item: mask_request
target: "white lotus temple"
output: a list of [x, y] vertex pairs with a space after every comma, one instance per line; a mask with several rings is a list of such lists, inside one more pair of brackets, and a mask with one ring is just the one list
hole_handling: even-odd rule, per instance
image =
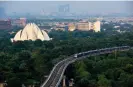
[[12, 42], [17, 41], [31, 40], [34, 41], [38, 39], [42, 40], [42, 41], [46, 40], [49, 41], [50, 39], [48, 35], [45, 31], [40, 29], [35, 23], [30, 23], [26, 25], [24, 29], [20, 30], [16, 33], [15, 37], [11, 39]]

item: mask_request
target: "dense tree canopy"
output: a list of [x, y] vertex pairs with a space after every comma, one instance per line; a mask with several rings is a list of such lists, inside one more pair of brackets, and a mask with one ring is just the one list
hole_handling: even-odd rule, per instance
[[[110, 33], [110, 35], [109, 35], [104, 32], [100, 32], [96, 33], [92, 31], [84, 32], [78, 31], [70, 32], [56, 31], [52, 31], [48, 34], [54, 39], [50, 41], [43, 41], [39, 40], [33, 41], [20, 41], [12, 43], [11, 43], [10, 39], [12, 36], [6, 31], [3, 32], [0, 32], [0, 65], [0, 82], [4, 82], [7, 81], [8, 87], [21, 87], [22, 84], [29, 85], [33, 84], [40, 85], [42, 81], [46, 79], [44, 76], [48, 75], [54, 64], [65, 58], [70, 55], [73, 55], [74, 53], [96, 49], [108, 47], [117, 46], [127, 45], [132, 46], [133, 44], [133, 32], [121, 34], [118, 34], [118, 33], [114, 35]], [[72, 77], [74, 78], [77, 87], [83, 87], [132, 87], [133, 83], [133, 74], [132, 76], [133, 68], [133, 58], [132, 60], [133, 55], [133, 51], [131, 49], [130, 51], [123, 53], [125, 52], [118, 52], [116, 56], [114, 54], [110, 54], [93, 57], [88, 58], [82, 61], [74, 63], [73, 66], [72, 64], [73, 68], [71, 71], [73, 73]], [[69, 73], [65, 75], [71, 76]]]

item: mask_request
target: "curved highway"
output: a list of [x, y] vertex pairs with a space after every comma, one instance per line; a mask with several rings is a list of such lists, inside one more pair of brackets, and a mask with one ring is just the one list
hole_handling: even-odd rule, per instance
[[[128, 46], [123, 46], [119, 47], [107, 48], [102, 49], [94, 50], [83, 52], [73, 55], [69, 57], [68, 58], [61, 61], [55, 65], [50, 73], [50, 74], [46, 80], [40, 87], [58, 87], [60, 83], [66, 68], [68, 65], [78, 60], [80, 60], [88, 57], [89, 56], [94, 56], [104, 54], [111, 53], [115, 51], [126, 51], [130, 49], [130, 47]], [[76, 57], [74, 56], [76, 55]]]

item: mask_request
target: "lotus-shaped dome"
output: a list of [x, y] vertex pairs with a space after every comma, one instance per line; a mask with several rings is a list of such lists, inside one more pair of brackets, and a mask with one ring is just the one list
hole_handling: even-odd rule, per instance
[[12, 41], [19, 41], [30, 40], [34, 41], [38, 39], [42, 40], [42, 41], [46, 40], [50, 40], [49, 36], [48, 35], [44, 30], [40, 30], [38, 26], [37, 25], [33, 23], [30, 23], [26, 25], [24, 29], [18, 31], [14, 38], [13, 37]]

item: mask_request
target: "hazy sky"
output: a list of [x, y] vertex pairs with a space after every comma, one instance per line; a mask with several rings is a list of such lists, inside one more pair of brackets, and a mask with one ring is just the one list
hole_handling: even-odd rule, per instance
[[8, 1], [4, 2], [0, 1], [0, 7], [4, 7], [6, 12], [7, 13], [9, 14], [14, 12], [19, 13], [27, 13], [29, 12], [31, 14], [41, 14], [41, 12], [42, 10], [47, 13], [52, 12], [58, 12], [58, 6], [61, 5], [69, 4], [70, 6], [70, 12], [75, 13], [88, 13], [92, 14], [103, 13], [116, 13], [118, 12], [123, 13], [128, 12], [128, 13], [133, 11], [131, 7], [132, 7], [133, 3], [132, 5], [133, 0], [132, 2], [120, 1]]

